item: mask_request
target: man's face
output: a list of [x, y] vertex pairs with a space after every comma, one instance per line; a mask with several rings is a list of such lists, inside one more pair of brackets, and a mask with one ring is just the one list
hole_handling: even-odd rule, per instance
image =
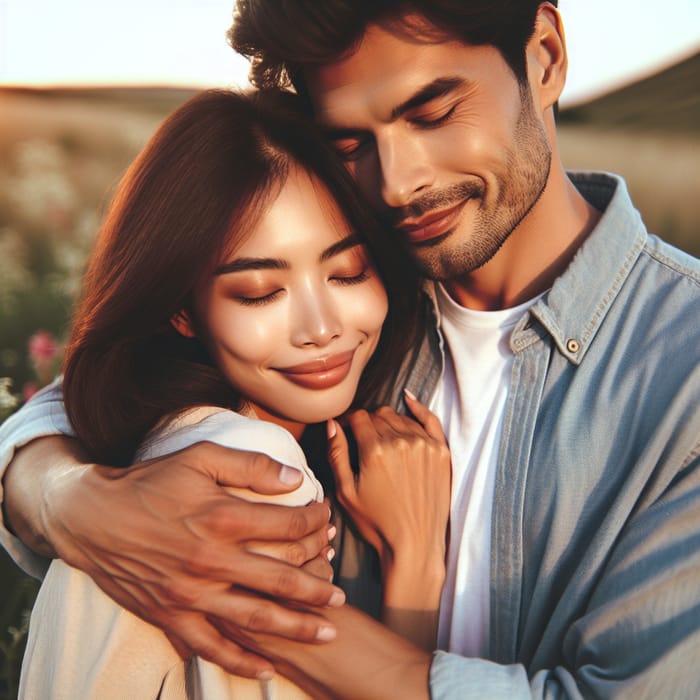
[[442, 280], [456, 279], [487, 263], [535, 204], [545, 187], [552, 157], [545, 129], [534, 109], [528, 86], [522, 88], [497, 49], [490, 46], [470, 46], [454, 41], [427, 43], [371, 25], [356, 52], [330, 65], [308, 69], [307, 78], [318, 122], [324, 127], [362, 189], [400, 235], [405, 237], [427, 276]]

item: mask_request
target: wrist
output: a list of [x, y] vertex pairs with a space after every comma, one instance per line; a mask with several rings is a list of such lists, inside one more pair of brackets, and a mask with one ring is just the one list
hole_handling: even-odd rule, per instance
[[71, 563], [70, 551], [74, 537], [69, 524], [72, 515], [80, 514], [90, 502], [90, 492], [85, 492], [85, 478], [94, 472], [93, 465], [87, 463], [76, 440], [68, 437], [51, 437], [38, 440], [34, 452], [26, 456], [35, 462], [36, 479], [34, 485], [34, 499], [36, 510], [36, 528], [35, 535], [43, 544], [42, 553], [62, 558]]
[[439, 549], [438, 552], [425, 552], [421, 555], [415, 555], [404, 552], [385, 556], [382, 561], [383, 602], [385, 607], [408, 610], [435, 610], [439, 608], [441, 594], [445, 578], [444, 553]]
[[51, 509], [57, 482], [70, 466], [74, 467], [79, 464], [79, 460], [75, 441], [64, 437], [53, 436], [38, 438], [19, 449], [7, 467], [3, 479], [4, 498], [3, 503], [3, 513], [7, 527], [27, 546], [39, 554], [50, 557], [56, 556]]

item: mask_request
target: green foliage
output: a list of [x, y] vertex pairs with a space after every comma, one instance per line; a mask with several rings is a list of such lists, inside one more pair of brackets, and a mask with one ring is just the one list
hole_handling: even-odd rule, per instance
[[39, 587], [38, 582], [20, 572], [7, 555], [3, 551], [0, 556], [0, 700], [14, 700], [17, 696], [19, 677], [19, 669], [26, 642], [29, 614]]

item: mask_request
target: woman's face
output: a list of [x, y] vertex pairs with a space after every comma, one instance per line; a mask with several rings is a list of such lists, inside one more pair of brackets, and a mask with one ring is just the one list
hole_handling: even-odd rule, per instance
[[213, 359], [230, 382], [247, 398], [259, 417], [284, 425], [298, 436], [304, 424], [322, 421], [346, 411], [352, 401], [362, 372], [377, 344], [389, 304], [384, 288], [365, 251], [324, 186], [296, 167], [255, 228], [217, 267], [205, 285], [195, 294], [195, 309]]

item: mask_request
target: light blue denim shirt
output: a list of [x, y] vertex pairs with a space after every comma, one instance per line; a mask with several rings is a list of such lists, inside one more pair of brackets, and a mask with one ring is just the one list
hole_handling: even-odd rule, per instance
[[[571, 174], [582, 195], [603, 213], [600, 222], [546, 296], [525, 313], [509, 341], [515, 357], [499, 455], [492, 525], [490, 659], [470, 659], [437, 651], [431, 668], [430, 687], [433, 700], [606, 697], [700, 698], [700, 262], [648, 234], [622, 180], [605, 174]], [[408, 388], [428, 402], [442, 369], [441, 342], [435, 331], [408, 372]]]
[[[571, 176], [585, 197], [605, 214], [551, 291], [524, 316], [510, 338], [515, 358], [501, 444], [492, 523], [490, 653], [487, 661], [437, 651], [431, 668], [430, 689], [434, 700], [607, 697], [700, 698], [700, 262], [648, 235], [621, 179], [602, 174], [577, 174]], [[40, 435], [69, 430], [60, 401], [60, 389], [55, 387], [0, 427], [0, 472], [16, 447]], [[349, 589], [348, 599], [371, 611], [378, 603], [378, 571], [362, 545], [348, 535], [339, 545], [339, 581]], [[405, 367], [405, 384], [427, 403], [442, 373], [442, 342], [433, 322]], [[45, 564], [0, 526], [0, 539], [20, 565], [40, 576]], [[391, 392], [392, 403], [399, 405], [403, 382]]]

